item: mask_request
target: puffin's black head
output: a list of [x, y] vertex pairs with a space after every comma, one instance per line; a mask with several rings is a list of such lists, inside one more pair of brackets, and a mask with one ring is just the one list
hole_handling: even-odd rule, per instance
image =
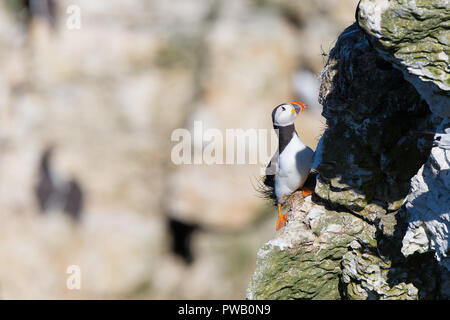
[[294, 101], [290, 103], [285, 103], [281, 104], [275, 108], [272, 112], [272, 117], [273, 125], [280, 127], [288, 126], [294, 123], [295, 117], [296, 119], [297, 114], [305, 109], [306, 105], [302, 102]]

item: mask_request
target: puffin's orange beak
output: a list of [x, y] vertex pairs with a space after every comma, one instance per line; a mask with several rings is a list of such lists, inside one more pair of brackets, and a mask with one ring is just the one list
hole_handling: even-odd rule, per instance
[[295, 112], [300, 113], [298, 112], [303, 112], [306, 107], [306, 104], [302, 102], [294, 101], [290, 102], [294, 105]]

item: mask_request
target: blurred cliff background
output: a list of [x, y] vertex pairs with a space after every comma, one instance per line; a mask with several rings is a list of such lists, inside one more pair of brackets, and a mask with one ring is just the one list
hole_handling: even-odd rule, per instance
[[[279, 103], [296, 99], [306, 102], [310, 108], [297, 119], [297, 128], [303, 140], [314, 149], [325, 125], [317, 99], [319, 83], [317, 78], [339, 33], [353, 22], [357, 0], [97, 0], [3, 0], [0, 6], [0, 298], [62, 298], [236, 299], [244, 298], [248, 282], [254, 270], [257, 249], [275, 234], [276, 211], [259, 198], [251, 181], [261, 173], [259, 165], [175, 165], [170, 161], [172, 131], [177, 128], [192, 128], [193, 120], [202, 120], [205, 126], [222, 130], [229, 128], [271, 128], [270, 111]], [[70, 264], [81, 268], [81, 290], [69, 290], [66, 285]], [[68, 20], [73, 13], [71, 4], [80, 9], [81, 28], [69, 29]]]

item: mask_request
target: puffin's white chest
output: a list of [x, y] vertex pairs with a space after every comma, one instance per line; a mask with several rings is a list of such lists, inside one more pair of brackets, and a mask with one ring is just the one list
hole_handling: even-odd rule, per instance
[[295, 191], [304, 184], [309, 174], [314, 152], [310, 148], [303, 144], [296, 134], [294, 134], [291, 140], [278, 157], [278, 172], [275, 178], [275, 194], [279, 203], [283, 203], [286, 197]]

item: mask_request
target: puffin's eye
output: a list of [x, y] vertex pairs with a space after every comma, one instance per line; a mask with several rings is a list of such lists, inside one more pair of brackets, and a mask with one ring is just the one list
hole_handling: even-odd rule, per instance
[[282, 111], [285, 111], [286, 109], [283, 105], [282, 107]]

